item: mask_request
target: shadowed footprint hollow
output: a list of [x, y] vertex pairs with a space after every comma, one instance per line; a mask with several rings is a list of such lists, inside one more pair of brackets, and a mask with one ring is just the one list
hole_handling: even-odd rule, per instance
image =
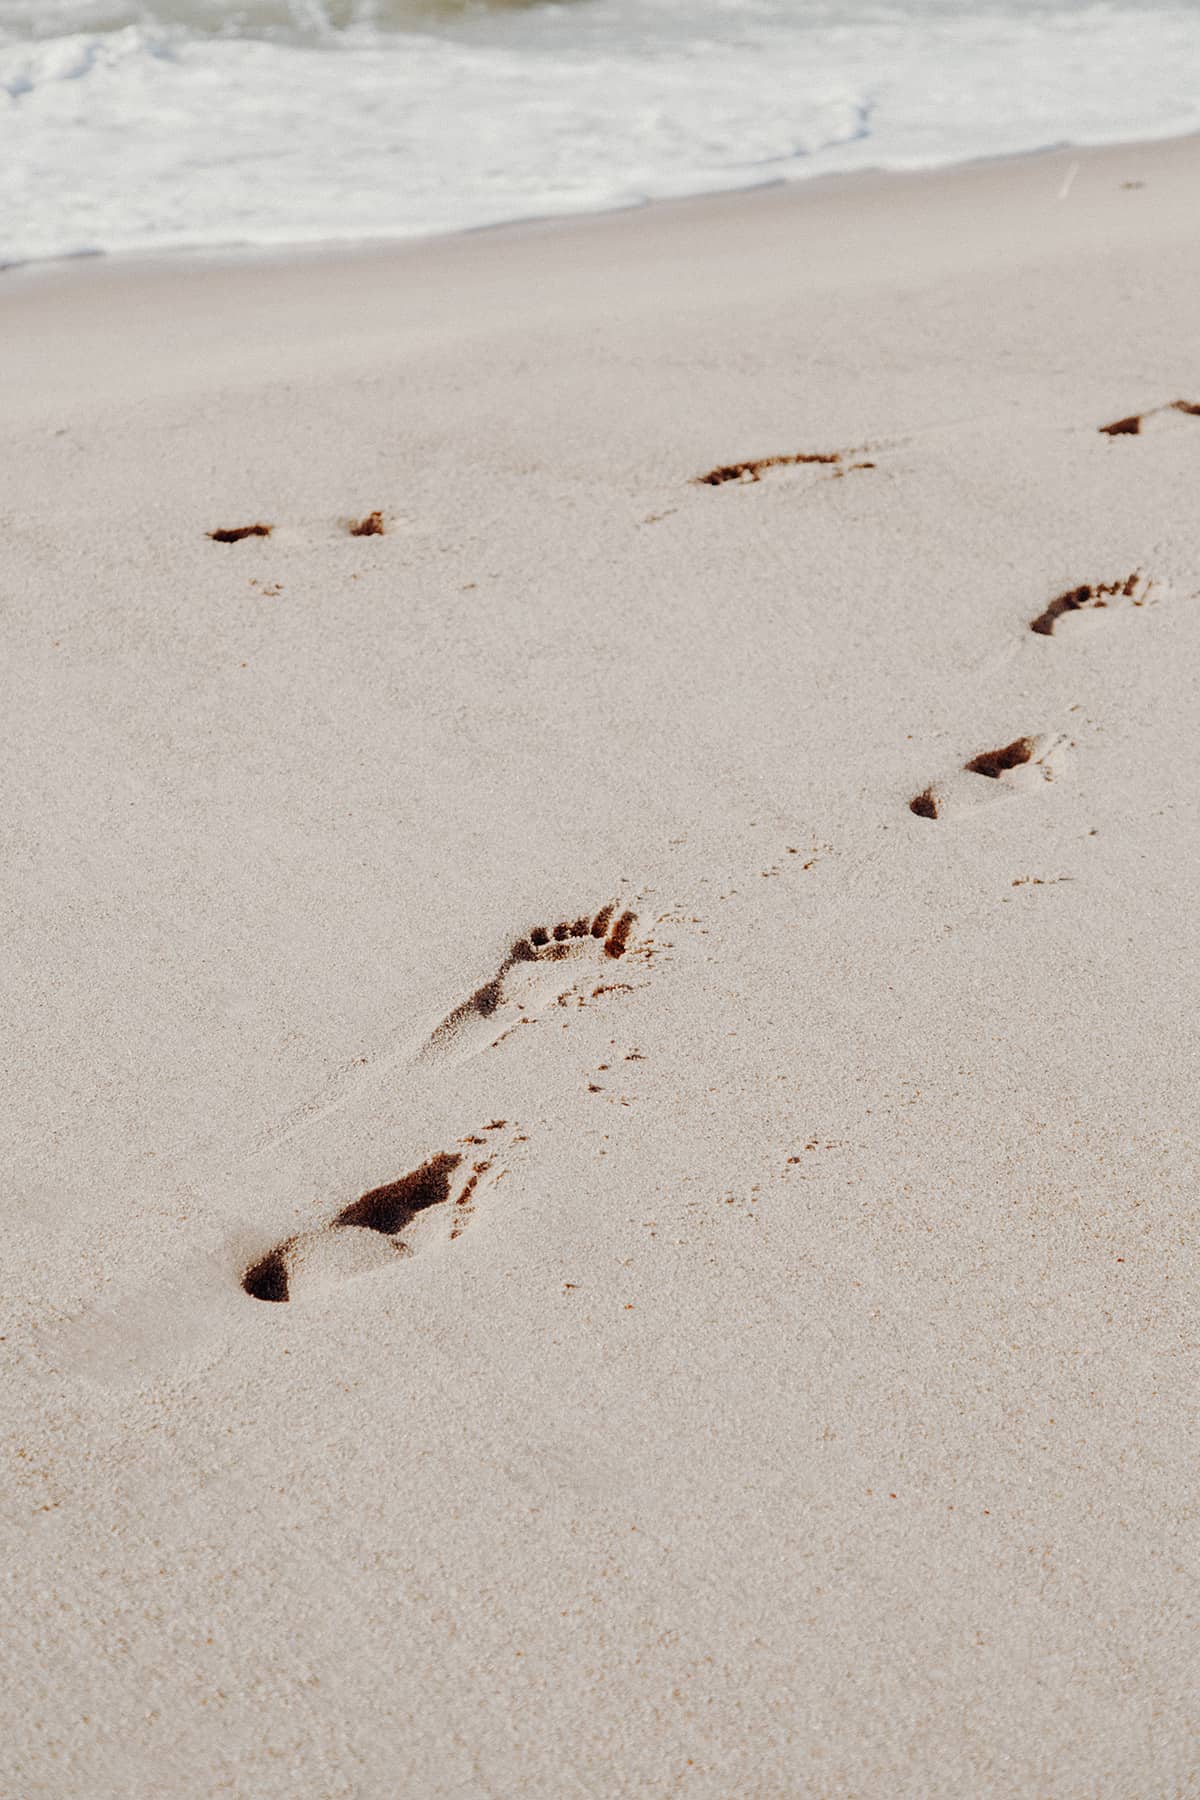
[[[360, 1253], [338, 1258], [335, 1247], [358, 1249], [366, 1232], [390, 1239], [398, 1238], [420, 1214], [450, 1202], [453, 1180], [463, 1161], [461, 1153], [444, 1151], [395, 1181], [373, 1188], [344, 1208], [320, 1231], [289, 1237], [244, 1272], [240, 1283], [249, 1297], [272, 1304], [290, 1301], [294, 1276], [305, 1264], [317, 1260], [312, 1254], [314, 1246], [322, 1247], [331, 1273], [343, 1273], [337, 1266], [342, 1261], [348, 1274], [379, 1259], [375, 1255], [365, 1259]], [[460, 1203], [474, 1191], [479, 1175], [492, 1165], [489, 1160], [476, 1165], [460, 1199]], [[391, 1251], [404, 1247], [389, 1245]]]

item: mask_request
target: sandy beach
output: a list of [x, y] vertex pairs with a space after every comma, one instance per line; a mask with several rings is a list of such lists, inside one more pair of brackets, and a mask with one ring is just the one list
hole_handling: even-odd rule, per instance
[[4, 1568], [2, 1794], [12, 1800], [474, 1800], [478, 1797], [1149, 1800], [1196, 1784], [1197, 1033], [1200, 669], [1199, 142], [1183, 140], [715, 198], [332, 256], [98, 262], [0, 277], [0, 599], [4, 621]]

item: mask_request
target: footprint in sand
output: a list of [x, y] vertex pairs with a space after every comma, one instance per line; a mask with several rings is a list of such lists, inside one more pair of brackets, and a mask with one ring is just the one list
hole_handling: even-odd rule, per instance
[[[533, 1022], [552, 1006], [560, 1004], [627, 954], [637, 914], [609, 903], [596, 913], [550, 927], [537, 927], [515, 943], [493, 977], [454, 1009], [434, 1030], [421, 1050], [421, 1060], [462, 1060], [497, 1045], [518, 1026]], [[606, 984], [602, 982], [593, 989], [598, 994]]]
[[764, 473], [774, 470], [810, 465], [828, 466], [829, 478], [837, 478], [854, 471], [874, 469], [876, 465], [872, 461], [854, 460], [858, 452], [827, 452], [801, 452], [781, 454], [716, 467], [692, 479], [692, 485], [720, 486], [730, 482], [743, 485], [759, 482]]
[[[37, 1353], [50, 1369], [119, 1390], [171, 1372], [218, 1336], [223, 1320], [231, 1328], [247, 1297], [277, 1304], [310, 1295], [368, 1270], [397, 1266], [411, 1255], [458, 1240], [472, 1220], [477, 1203], [507, 1176], [524, 1137], [497, 1118], [451, 1150], [434, 1155], [398, 1179], [368, 1190], [319, 1228], [289, 1235], [264, 1254], [259, 1230], [247, 1224], [225, 1248], [201, 1256], [183, 1272], [168, 1267], [152, 1282], [114, 1293], [38, 1336]], [[490, 981], [444, 1020], [424, 1047], [430, 1056], [466, 1055], [498, 1041], [516, 1025], [576, 993], [580, 1004], [631, 984], [619, 977], [616, 965], [628, 956], [647, 962], [654, 954], [654, 937], [634, 941], [635, 913], [610, 904], [588, 918], [532, 931], [515, 945]], [[360, 1073], [357, 1062], [344, 1073], [348, 1082]]]
[[[401, 1178], [368, 1191], [340, 1211], [325, 1227], [286, 1238], [242, 1274], [241, 1284], [246, 1294], [259, 1301], [284, 1303], [416, 1254], [436, 1243], [458, 1239], [469, 1223], [482, 1187], [494, 1185], [504, 1172], [495, 1152], [470, 1160], [461, 1151], [439, 1153]], [[506, 1122], [498, 1119], [485, 1128], [485, 1134], [501, 1131]], [[469, 1143], [487, 1145], [487, 1136], [474, 1136]]]
[[218, 528], [208, 531], [207, 536], [213, 541], [225, 544], [237, 543], [250, 538], [261, 538], [270, 537], [274, 529], [273, 525], [258, 522], [246, 526]]
[[1142, 608], [1165, 592], [1164, 584], [1149, 579], [1135, 571], [1126, 577], [1105, 583], [1085, 584], [1065, 591], [1057, 596], [1030, 622], [1029, 628], [1035, 635], [1058, 636], [1065, 623], [1071, 632], [1098, 621], [1101, 615], [1111, 616], [1131, 608]]
[[1120, 437], [1132, 435], [1143, 435], [1149, 428], [1160, 429], [1172, 424], [1178, 424], [1180, 417], [1200, 417], [1200, 404], [1178, 399], [1136, 414], [1128, 415], [1098, 428], [1101, 434], [1111, 437]]
[[[482, 1193], [496, 1184], [507, 1171], [498, 1152], [490, 1148], [506, 1122], [497, 1119], [464, 1143], [484, 1152], [473, 1158], [461, 1150], [439, 1153], [400, 1178], [365, 1192], [322, 1227], [289, 1236], [243, 1271], [240, 1284], [247, 1295], [270, 1304], [288, 1302], [462, 1236]], [[629, 953], [636, 914], [613, 903], [596, 912], [552, 927], [537, 927], [515, 943], [494, 976], [444, 1019], [423, 1047], [422, 1058], [464, 1058], [486, 1049], [588, 985], [593, 997], [616, 985], [596, 978]]]
[[968, 813], [994, 802], [1037, 791], [1043, 783], [1052, 782], [1070, 741], [1064, 734], [1052, 733], [1020, 737], [997, 749], [977, 753], [950, 779], [932, 784], [909, 801], [909, 810], [919, 817], [936, 820]]

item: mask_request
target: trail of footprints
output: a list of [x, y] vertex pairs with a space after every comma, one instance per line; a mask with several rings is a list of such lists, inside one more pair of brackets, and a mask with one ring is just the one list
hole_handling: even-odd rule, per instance
[[[934, 821], [973, 811], [982, 806], [1037, 791], [1043, 784], [1054, 781], [1071, 746], [1070, 739], [1061, 732], [1022, 735], [999, 747], [974, 752], [957, 771], [926, 786], [908, 802], [911, 813]], [[1079, 629], [1105, 615], [1151, 604], [1165, 591], [1164, 584], [1150, 580], [1137, 569], [1126, 576], [1103, 582], [1082, 584], [1057, 594], [1027, 623], [1031, 634], [1054, 638], [1067, 629]]]
[[[1024, 734], [998, 747], [974, 752], [956, 772], [928, 784], [908, 802], [910, 812], [923, 819], [939, 820], [1031, 792], [1054, 780], [1071, 742], [1064, 733]], [[1034, 635], [1051, 637], [1095, 623], [1100, 615], [1145, 606], [1162, 595], [1163, 587], [1136, 570], [1118, 579], [1078, 585], [1053, 596], [1027, 624]], [[852, 460], [863, 453], [836, 451], [781, 453], [717, 466], [692, 479], [695, 486], [750, 485], [775, 470], [812, 464], [829, 468], [834, 476], [876, 468], [873, 461]], [[1178, 398], [1096, 428], [1109, 438], [1139, 436], [1155, 423], [1165, 425], [1200, 416], [1200, 404]]]
[[[454, 1242], [468, 1226], [479, 1198], [507, 1172], [499, 1134], [508, 1129], [506, 1120], [494, 1120], [453, 1151], [439, 1152], [397, 1179], [366, 1191], [322, 1226], [287, 1237], [242, 1272], [241, 1286], [257, 1302], [280, 1304], [367, 1271], [391, 1265], [439, 1241]], [[590, 998], [630, 984], [604, 977], [629, 952], [637, 914], [610, 902], [595, 913], [533, 930], [516, 941], [493, 975], [440, 1022], [420, 1049], [420, 1062], [458, 1061], [485, 1051], [589, 985]], [[936, 821], [1052, 783], [1071, 742], [1063, 733], [1022, 734], [999, 747], [975, 751], [956, 772], [928, 785], [907, 803], [915, 816]], [[1136, 570], [1124, 577], [1071, 587], [1050, 599], [1028, 622], [1030, 633], [1053, 639], [1065, 628], [1123, 608], [1145, 606], [1162, 588]], [[853, 452], [793, 452], [718, 466], [694, 478], [694, 485], [752, 484], [774, 469], [816, 464], [836, 476], [876, 467]], [[1171, 416], [1200, 416], [1200, 404], [1178, 400], [1097, 428], [1109, 437], [1139, 436], [1148, 422]], [[227, 543], [271, 535], [269, 524], [210, 531], [212, 539]], [[346, 526], [354, 536], [380, 535], [385, 529], [379, 512]], [[524, 1139], [514, 1133], [507, 1148]]]
[[[499, 1138], [508, 1121], [495, 1119], [455, 1150], [438, 1153], [403, 1176], [363, 1193], [322, 1226], [288, 1236], [244, 1270], [240, 1282], [247, 1296], [264, 1303], [285, 1303], [420, 1252], [434, 1243], [456, 1241], [470, 1224], [478, 1199], [508, 1173]], [[515, 942], [494, 975], [448, 1015], [425, 1041], [418, 1060], [459, 1059], [482, 1052], [573, 996], [584, 1002], [632, 984], [612, 978], [613, 966], [638, 949], [632, 938], [638, 915], [611, 902], [599, 910], [549, 927], [537, 927]], [[524, 1139], [518, 1133], [509, 1140], [508, 1149]]]
[[[874, 470], [878, 465], [868, 458], [869, 445], [850, 449], [784, 452], [718, 465], [690, 479], [693, 486], [753, 485], [773, 471], [812, 466], [828, 471], [828, 479], [840, 479], [850, 473]], [[1108, 437], [1136, 436], [1154, 428], [1200, 416], [1200, 404], [1178, 398], [1123, 417], [1097, 428]], [[210, 540], [223, 544], [235, 544], [250, 539], [272, 537], [275, 524], [258, 521], [245, 525], [216, 527], [205, 533]], [[339, 526], [345, 534], [358, 538], [386, 535], [387, 530], [382, 509], [375, 509], [360, 517], [343, 518]]]
[[[223, 544], [235, 544], [250, 539], [271, 537], [275, 529], [274, 524], [259, 521], [248, 525], [212, 528], [206, 534], [211, 541]], [[386, 531], [382, 511], [377, 508], [361, 518], [342, 520], [342, 528], [346, 534], [358, 538], [385, 535]]]
[[[836, 479], [853, 472], [875, 470], [877, 463], [866, 459], [870, 445], [854, 449], [778, 453], [715, 466], [692, 478], [692, 486], [717, 487], [732, 483], [741, 486], [756, 484], [770, 472], [812, 465], [829, 469], [829, 478]], [[1200, 418], [1200, 403], [1178, 399], [1145, 409], [1142, 413], [1128, 415], [1096, 428], [1104, 435], [1109, 437], [1138, 436], [1149, 430], [1163, 428], [1189, 418]]]

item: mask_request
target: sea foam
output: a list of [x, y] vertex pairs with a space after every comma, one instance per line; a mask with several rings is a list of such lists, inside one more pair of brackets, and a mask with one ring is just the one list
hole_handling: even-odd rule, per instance
[[[966, 16], [944, 5], [790, 4], [776, 0], [597, 0], [433, 18], [411, 0], [350, 0], [341, 8], [295, 0], [221, 9], [221, 0], [162, 0], [161, 6], [60, 0], [40, 9], [35, 39], [17, 0], [0, 0], [0, 263], [96, 252], [402, 238], [867, 167], [911, 169], [1064, 143], [1085, 144], [1179, 134], [1200, 127], [1200, 4], [989, 7]], [[85, 19], [111, 27], [46, 34], [46, 27]]]

